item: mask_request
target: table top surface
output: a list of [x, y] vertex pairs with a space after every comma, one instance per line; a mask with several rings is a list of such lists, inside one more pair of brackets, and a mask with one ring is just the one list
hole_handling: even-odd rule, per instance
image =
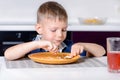
[[[101, 57], [87, 58], [83, 58], [83, 61], [76, 64], [59, 65], [49, 65], [37, 63], [34, 62], [29, 59], [25, 59], [14, 61], [7, 61], [4, 57], [0, 57], [0, 80], [69, 80], [67, 79], [72, 80], [120, 80], [120, 73], [112, 73], [108, 72], [107, 65], [107, 57], [105, 56]], [[28, 64], [29, 62], [29, 66]]]

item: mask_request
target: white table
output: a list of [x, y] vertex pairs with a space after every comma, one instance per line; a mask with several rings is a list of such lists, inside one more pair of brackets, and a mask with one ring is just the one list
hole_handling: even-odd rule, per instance
[[[11, 68], [6, 68], [5, 61], [3, 57], [0, 57], [0, 62], [2, 66], [1, 65], [0, 76], [0, 80], [120, 80], [120, 73], [116, 74], [117, 73], [112, 73], [108, 72], [107, 67], [108, 66], [104, 67], [82, 67], [72, 68], [74, 67], [70, 68], [71, 67], [67, 68], [13, 68], [9, 69]], [[95, 58], [98, 60], [106, 64], [107, 66], [107, 61], [106, 57], [98, 57], [100, 58]], [[87, 59], [86, 61], [88, 61]]]

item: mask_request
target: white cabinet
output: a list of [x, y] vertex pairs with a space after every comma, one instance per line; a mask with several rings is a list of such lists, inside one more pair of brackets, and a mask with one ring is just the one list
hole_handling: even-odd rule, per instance
[[[73, 24], [68, 25], [68, 31], [102, 31], [100, 32], [104, 31], [108, 31], [108, 32], [112, 31], [116, 32], [120, 31], [120, 23], [118, 24], [111, 24], [97, 25], [87, 25]], [[35, 27], [34, 23], [33, 25], [0, 25], [0, 31], [35, 31], [34, 25]]]

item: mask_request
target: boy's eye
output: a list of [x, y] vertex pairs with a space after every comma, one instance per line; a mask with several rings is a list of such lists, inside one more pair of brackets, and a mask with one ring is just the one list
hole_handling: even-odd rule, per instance
[[68, 30], [64, 29], [61, 31], [65, 32]]
[[54, 32], [57, 31], [55, 30], [57, 29], [54, 29], [50, 31]]
[[[55, 32], [58, 30], [56, 29], [52, 29], [49, 31]], [[63, 28], [62, 32], [66, 32], [68, 30], [64, 29]]]

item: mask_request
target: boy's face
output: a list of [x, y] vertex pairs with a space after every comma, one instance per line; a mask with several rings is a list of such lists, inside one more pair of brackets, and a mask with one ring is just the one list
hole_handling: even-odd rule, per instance
[[42, 36], [42, 39], [50, 41], [54, 43], [58, 46], [62, 43], [60, 42], [63, 42], [65, 40], [67, 33], [67, 22], [57, 20], [45, 19], [41, 22], [40, 26], [41, 24], [41, 30], [42, 34], [41, 32]]

